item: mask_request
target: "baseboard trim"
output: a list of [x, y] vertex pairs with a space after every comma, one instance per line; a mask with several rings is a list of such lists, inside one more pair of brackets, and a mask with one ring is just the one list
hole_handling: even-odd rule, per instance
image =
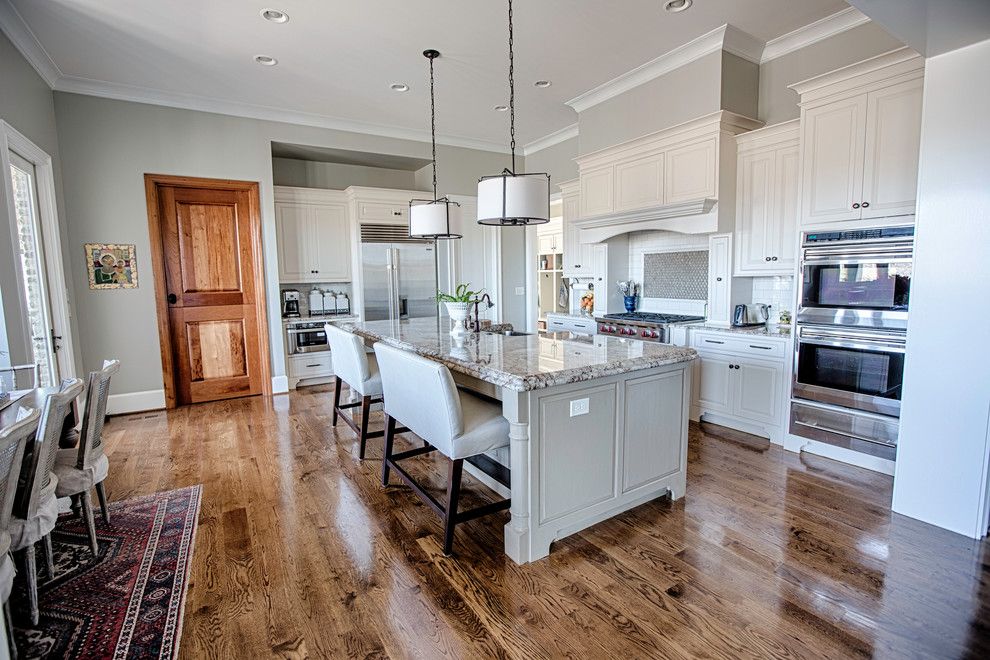
[[107, 415], [119, 415], [152, 410], [165, 409], [165, 394], [163, 389], [118, 394], [112, 394], [108, 397], [107, 410]]
[[272, 377], [272, 393], [275, 394], [289, 393], [289, 386], [288, 377], [283, 375], [284, 376], [276, 376]]

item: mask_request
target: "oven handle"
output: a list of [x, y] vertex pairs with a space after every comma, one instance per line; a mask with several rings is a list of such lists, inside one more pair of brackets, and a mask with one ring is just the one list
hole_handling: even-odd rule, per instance
[[905, 259], [910, 260], [913, 254], [913, 244], [901, 244], [897, 245], [886, 245], [881, 249], [875, 246], [857, 248], [852, 246], [814, 247], [804, 247], [805, 261], [814, 260], [852, 258], [862, 259], [867, 257], [876, 259], [889, 260]]
[[852, 431], [834, 429], [824, 425], [795, 419], [794, 424], [832, 433], [865, 441], [886, 446], [895, 446], [877, 439], [868, 437], [851, 432]]
[[803, 344], [823, 346], [866, 350], [879, 349], [884, 352], [901, 353], [905, 353], [905, 344], [900, 342], [894, 343], [862, 338], [852, 339], [841, 339], [818, 338], [802, 336], [798, 338], [798, 345]]
[[316, 328], [300, 329], [290, 328], [286, 330], [287, 334], [305, 334], [317, 332], [325, 332], [325, 330], [321, 328]]

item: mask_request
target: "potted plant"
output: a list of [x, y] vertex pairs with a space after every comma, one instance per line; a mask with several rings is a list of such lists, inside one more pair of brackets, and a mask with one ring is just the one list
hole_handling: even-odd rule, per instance
[[469, 307], [474, 298], [481, 294], [483, 290], [475, 291], [469, 289], [470, 284], [459, 284], [453, 293], [445, 293], [438, 290], [436, 301], [444, 303], [453, 326], [450, 332], [454, 335], [464, 334], [467, 330], [465, 323], [469, 313]]

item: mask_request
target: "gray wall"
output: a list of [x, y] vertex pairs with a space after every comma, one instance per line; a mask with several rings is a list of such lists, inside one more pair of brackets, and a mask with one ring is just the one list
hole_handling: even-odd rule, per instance
[[560, 183], [578, 178], [578, 168], [574, 159], [578, 156], [579, 138], [575, 137], [526, 156], [525, 163], [528, 172], [548, 172], [551, 177], [551, 192], [558, 192]]
[[902, 46], [900, 42], [874, 23], [870, 22], [760, 65], [759, 119], [769, 125], [799, 117], [798, 96], [788, 85], [858, 62]]
[[417, 184], [415, 171], [391, 169], [283, 158], [272, 158], [273, 185], [341, 190], [351, 186], [361, 186], [413, 190]]
[[760, 69], [759, 65], [727, 52], [723, 51], [721, 69], [721, 109], [728, 110], [752, 118], [757, 118], [759, 98], [759, 85]]
[[[67, 268], [74, 281], [79, 310], [78, 333], [86, 366], [96, 366], [103, 357], [114, 355], [122, 360], [122, 370], [115, 380], [115, 393], [161, 390], [162, 384], [149, 244], [143, 174], [154, 173], [260, 181], [261, 205], [273, 376], [284, 374], [283, 343], [279, 313], [275, 239], [271, 141], [422, 158], [430, 158], [430, 144], [424, 143], [70, 94], [55, 93], [55, 109], [65, 177], [65, 200], [71, 212], [69, 237], [71, 261]], [[141, 286], [134, 290], [88, 291], [81, 245], [89, 241], [136, 243]], [[476, 185], [465, 186], [480, 173], [500, 170], [506, 157], [496, 153], [474, 152], [464, 165], [450, 157], [446, 186], [475, 195]]]
[[[0, 117], [52, 157], [61, 237], [61, 256], [65, 262], [68, 251], [65, 205], [63, 200], [60, 156], [52, 91], [2, 32], [0, 32]], [[12, 331], [9, 336], [14, 364], [26, 360], [28, 348], [27, 338], [23, 336], [19, 298], [16, 282], [17, 254], [12, 234], [5, 228], [0, 233], [0, 287], [7, 324]], [[80, 353], [78, 342], [74, 340], [74, 351], [78, 363]], [[0, 204], [6, 204], [0, 187]], [[73, 296], [70, 289], [69, 300], [72, 307]]]
[[722, 58], [721, 52], [714, 52], [644, 84], [579, 113], [579, 150], [582, 155], [673, 126], [716, 111], [720, 109]]

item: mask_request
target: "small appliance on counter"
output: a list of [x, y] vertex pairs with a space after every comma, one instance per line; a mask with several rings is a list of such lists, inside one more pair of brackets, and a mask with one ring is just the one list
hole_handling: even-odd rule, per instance
[[319, 289], [315, 288], [310, 292], [309, 299], [309, 312], [310, 316], [323, 315], [325, 310], [324, 305], [324, 293]]
[[769, 306], [765, 304], [742, 304], [735, 306], [732, 325], [735, 327], [746, 327], [764, 325], [769, 321]]
[[282, 292], [282, 318], [298, 318], [301, 316], [299, 306], [300, 295], [298, 290], [287, 289]]

